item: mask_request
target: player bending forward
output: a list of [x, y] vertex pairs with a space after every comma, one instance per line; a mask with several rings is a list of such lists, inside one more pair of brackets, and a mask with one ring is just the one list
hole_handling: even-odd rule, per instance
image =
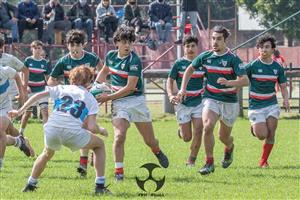
[[80, 66], [71, 70], [69, 78], [70, 78], [70, 85], [60, 85], [52, 87], [47, 87], [46, 91], [38, 93], [33, 96], [17, 111], [16, 110], [9, 112], [10, 116], [13, 117], [19, 116], [35, 102], [42, 98], [49, 97], [55, 101], [53, 112], [50, 116], [48, 121], [44, 126], [44, 135], [45, 147], [42, 153], [37, 159], [34, 164], [31, 175], [26, 186], [23, 190], [23, 192], [33, 191], [38, 187], [36, 187], [38, 179], [45, 168], [48, 161], [53, 157], [54, 153], [60, 149], [62, 144], [73, 151], [81, 149], [91, 149], [94, 153], [94, 166], [96, 173], [96, 177], [95, 181], [96, 185], [95, 190], [95, 194], [111, 193], [105, 186], [105, 178], [104, 174], [105, 166], [105, 146], [103, 140], [90, 132], [99, 133], [107, 136], [107, 132], [104, 128], [100, 128], [96, 123], [96, 116], [99, 109], [97, 101], [87, 89], [93, 78], [93, 74], [89, 67]]

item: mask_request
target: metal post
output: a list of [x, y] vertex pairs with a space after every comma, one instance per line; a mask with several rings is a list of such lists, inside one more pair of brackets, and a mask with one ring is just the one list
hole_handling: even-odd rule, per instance
[[[177, 4], [176, 9], [176, 16], [180, 16], [180, 11], [181, 13], [180, 8], [181, 10], [180, 5], [180, 0], [177, 0], [176, 3]], [[177, 59], [181, 57], [181, 45], [177, 45], [176, 52], [177, 50]], [[180, 27], [180, 22], [181, 24], [180, 20], [177, 19], [176, 25], [178, 26], [176, 27]], [[179, 38], [179, 31], [177, 31], [177, 35], [176, 33], [177, 38]]]
[[[300, 96], [300, 81], [298, 81], [298, 91], [299, 89], [298, 94]], [[299, 102], [298, 109], [298, 113], [300, 113], [300, 97], [299, 98]]]
[[[164, 93], [164, 97], [163, 102], [164, 104], [163, 105], [164, 113], [169, 113], [173, 114], [175, 113], [174, 108], [174, 107], [169, 101], [169, 99], [167, 93]], [[165, 90], [166, 88], [166, 84], [167, 82], [164, 78], [163, 82]]]
[[211, 21], [211, 14], [210, 3], [211, 2], [207, 1], [208, 16], [208, 36], [209, 46], [208, 44], [209, 50], [211, 48], [210, 35], [211, 23], [210, 25]]
[[[292, 98], [292, 77], [290, 77], [289, 80], [289, 98]], [[292, 71], [292, 63], [290, 63], [289, 68], [290, 71]], [[299, 94], [300, 96], [300, 93]]]

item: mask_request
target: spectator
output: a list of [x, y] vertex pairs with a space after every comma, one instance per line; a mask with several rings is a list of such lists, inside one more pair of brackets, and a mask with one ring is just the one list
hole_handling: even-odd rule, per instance
[[127, 2], [124, 7], [125, 12], [124, 17], [124, 23], [128, 26], [130, 26], [134, 28], [135, 30], [135, 34], [138, 35], [141, 30], [143, 23], [141, 18], [140, 9], [137, 4], [137, 0], [127, 0]]
[[51, 44], [53, 43], [54, 29], [57, 29], [65, 32], [66, 34], [71, 28], [71, 23], [65, 15], [64, 9], [61, 5], [59, 1], [60, 0], [50, 0], [50, 2], [45, 5], [43, 9], [43, 16], [46, 22], [47, 26], [47, 30], [44, 35], [46, 41]]
[[101, 3], [99, 3], [96, 9], [96, 15], [97, 15], [96, 19], [96, 23], [100, 29], [104, 31], [105, 39], [106, 42], [110, 41], [109, 40], [109, 36], [112, 36], [116, 30], [118, 26], [118, 20], [114, 9], [111, 5], [111, 4], [110, 0], [102, 0]]
[[35, 3], [31, 0], [24, 0], [18, 4], [18, 20], [19, 18], [18, 24], [20, 41], [22, 42], [23, 33], [25, 29], [33, 29], [38, 28], [38, 40], [42, 40], [43, 34], [43, 21], [40, 17], [40, 14], [36, 3]]
[[189, 15], [190, 19], [190, 22], [192, 26], [192, 32], [191, 32], [193, 36], [196, 36], [197, 26], [197, 15], [198, 13], [197, 0], [182, 0], [181, 3], [181, 7], [180, 22], [179, 37], [177, 41], [175, 41], [175, 44], [182, 44], [182, 41], [187, 18]]
[[284, 58], [282, 58], [284, 57], [280, 55], [280, 51], [276, 49], [273, 54], [272, 59], [278, 62], [282, 67], [286, 68], [287, 66], [287, 65]]
[[153, 2], [152, 2], [149, 7], [149, 13], [151, 24], [155, 26], [157, 32], [159, 43], [162, 43], [167, 42], [170, 37], [170, 33], [172, 28], [172, 14], [170, 5], [163, 0], [157, 0]]
[[72, 23], [73, 24], [73, 28], [81, 30], [84, 29], [86, 29], [87, 36], [88, 38], [88, 42], [91, 42], [92, 38], [93, 26], [93, 17], [92, 10], [88, 4], [87, 5], [87, 0], [78, 0], [78, 2], [74, 3], [71, 8], [67, 14], [67, 15], [69, 19]]
[[[9, 3], [6, 2], [6, 0], [0, 0], [0, 28], [8, 29], [12, 31], [12, 41], [14, 42], [18, 42], [19, 37], [17, 19], [17, 8], [13, 5]], [[11, 13], [11, 11], [13, 13], [13, 17]]]

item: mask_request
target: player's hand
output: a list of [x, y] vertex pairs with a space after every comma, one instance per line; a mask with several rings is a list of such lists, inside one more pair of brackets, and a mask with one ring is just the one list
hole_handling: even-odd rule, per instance
[[184, 90], [179, 90], [178, 94], [177, 95], [178, 102], [181, 102], [185, 99], [186, 95], [186, 91]]
[[177, 96], [171, 95], [170, 94], [169, 99], [170, 103], [174, 105], [176, 105], [180, 103], [180, 101]]
[[110, 98], [108, 94], [104, 93], [103, 94], [96, 96], [96, 100], [101, 104], [110, 100]]
[[290, 107], [289, 100], [288, 99], [284, 99], [283, 104], [283, 105], [285, 108], [286, 112], [289, 112], [290, 111]]
[[107, 137], [108, 137], [108, 132], [105, 128], [101, 127], [99, 127], [99, 133], [104, 136]]
[[18, 117], [20, 113], [19, 112], [18, 110], [12, 110], [8, 112], [8, 116], [12, 119]]
[[229, 81], [228, 80], [222, 77], [220, 77], [219, 79], [218, 77], [217, 83], [221, 85], [228, 86], [230, 85], [228, 85]]

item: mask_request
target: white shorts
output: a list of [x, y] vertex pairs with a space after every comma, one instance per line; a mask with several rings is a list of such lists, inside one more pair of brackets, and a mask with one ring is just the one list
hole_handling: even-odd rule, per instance
[[[31, 107], [35, 106], [39, 106], [41, 109], [48, 108], [48, 99], [49, 98], [45, 97], [38, 100], [38, 101], [33, 104], [32, 105]], [[28, 95], [28, 99], [29, 98], [37, 93], [29, 93]], [[29, 109], [30, 111], [30, 108]]]
[[89, 142], [91, 138], [91, 136], [89, 132], [85, 129], [71, 129], [67, 128], [55, 127], [46, 123], [44, 126], [44, 142], [46, 147], [52, 150], [56, 151], [60, 150], [61, 146], [63, 145], [69, 148], [73, 151], [79, 150], [80, 149], [86, 146]]
[[266, 119], [271, 116], [277, 119], [279, 119], [280, 113], [280, 107], [276, 104], [269, 106], [264, 108], [252, 110], [248, 110], [248, 115], [250, 122], [252, 125], [263, 122], [266, 122]]
[[231, 127], [232, 127], [234, 123], [238, 116], [239, 112], [239, 104], [237, 103], [227, 103], [211, 99], [207, 98], [206, 97], [203, 101], [203, 110], [210, 110], [218, 114], [220, 118], [220, 119], [226, 126]]
[[142, 94], [141, 96], [131, 96], [118, 99], [113, 101], [112, 104], [112, 117], [113, 119], [117, 119], [121, 118], [125, 119], [129, 122], [150, 122], [152, 121], [151, 117], [150, 112], [146, 104], [145, 98]]
[[12, 107], [11, 103], [12, 102], [8, 101], [7, 100], [6, 105], [2, 105], [5, 107], [1, 107], [1, 104], [0, 107], [0, 116], [4, 117], [8, 117], [8, 112], [12, 110], [13, 110]]
[[191, 121], [193, 117], [194, 118], [202, 118], [203, 103], [202, 105], [202, 103], [198, 105], [193, 107], [188, 107], [182, 104], [179, 104], [175, 106], [176, 113], [176, 117], [179, 124], [184, 124]]

